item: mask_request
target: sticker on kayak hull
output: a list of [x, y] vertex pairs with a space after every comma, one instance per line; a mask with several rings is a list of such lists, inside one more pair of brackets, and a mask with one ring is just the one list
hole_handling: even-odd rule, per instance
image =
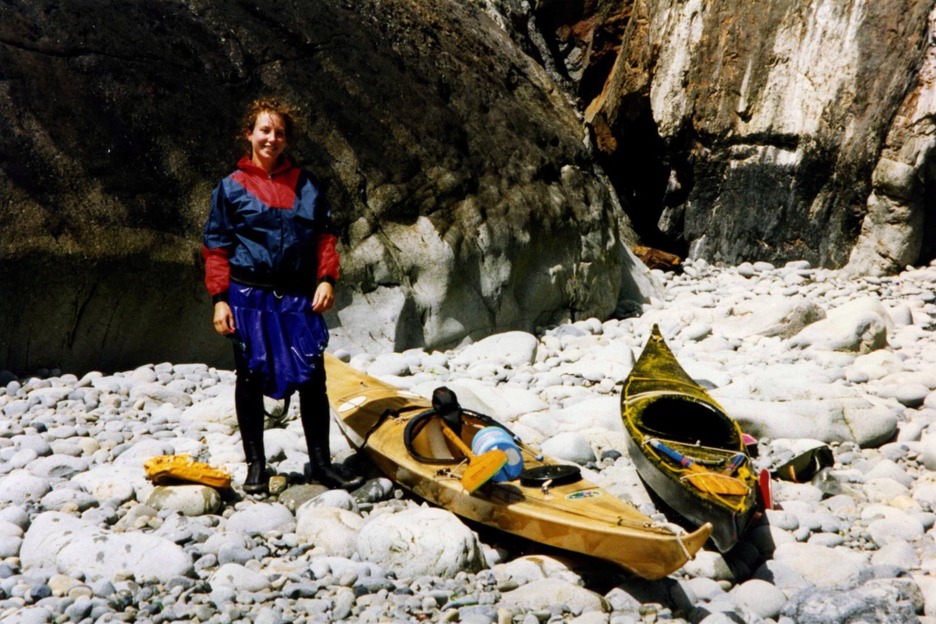
[[341, 412], [345, 412], [360, 406], [368, 400], [366, 396], [359, 396], [351, 399], [341, 404], [337, 407], [336, 411]]
[[602, 495], [600, 489], [589, 489], [576, 492], [566, 495], [566, 500], [578, 500], [590, 498], [597, 497]]

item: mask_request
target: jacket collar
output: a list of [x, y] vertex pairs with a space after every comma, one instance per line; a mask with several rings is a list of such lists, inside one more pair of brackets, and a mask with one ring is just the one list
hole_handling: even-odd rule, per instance
[[[267, 176], [266, 171], [254, 163], [249, 156], [243, 156], [237, 165], [238, 169], [254, 175], [258, 175]], [[288, 171], [294, 167], [292, 163], [288, 157], [283, 156], [280, 163], [270, 172], [269, 176], [272, 177], [280, 175]]]

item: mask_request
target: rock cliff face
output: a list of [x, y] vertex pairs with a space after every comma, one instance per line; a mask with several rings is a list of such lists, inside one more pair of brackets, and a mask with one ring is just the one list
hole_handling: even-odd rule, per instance
[[250, 3], [14, 0], [0, 5], [0, 356], [0, 368], [117, 369], [162, 359], [230, 364], [227, 345], [211, 333], [209, 305], [201, 284], [200, 233], [211, 188], [234, 165], [239, 112], [252, 97], [273, 93], [301, 106], [303, 123], [290, 151], [318, 175], [337, 212], [344, 272], [331, 322], [337, 345], [369, 349], [445, 346], [488, 333], [589, 316], [604, 317], [653, 289], [641, 268], [622, 247], [632, 223], [642, 243], [719, 262], [805, 260], [858, 273], [883, 273], [936, 258], [934, 124], [936, 104], [935, 0], [804, 0], [746, 3], [694, 0], [322, 0], [300, 3], [255, 0]]
[[[863, 273], [885, 273], [936, 257], [936, 216], [932, 207], [936, 55], [933, 42], [934, 1], [807, 0], [747, 3], [689, 0], [543, 1], [526, 14], [516, 2], [489, 2], [489, 9], [510, 16], [514, 37], [549, 57], [555, 72], [575, 86], [603, 161], [640, 235], [649, 242], [715, 261], [808, 259], [815, 264]], [[525, 34], [530, 19], [541, 27], [546, 46]]]
[[633, 262], [621, 249], [622, 217], [608, 186], [594, 170], [580, 117], [541, 67], [524, 54], [488, 16], [456, 0], [431, 0], [214, 3], [206, 0], [96, 3], [19, 0], [0, 6], [0, 233], [0, 369], [30, 370], [38, 366], [117, 369], [149, 362], [194, 360], [229, 365], [229, 344], [211, 333], [210, 306], [201, 283], [200, 236], [212, 188], [240, 156], [234, 140], [243, 106], [258, 95], [275, 94], [301, 106], [303, 123], [290, 147], [293, 157], [320, 177], [342, 232], [343, 277], [331, 323], [335, 342], [357, 348], [439, 347], [495, 331], [612, 313], [618, 302], [623, 262]]

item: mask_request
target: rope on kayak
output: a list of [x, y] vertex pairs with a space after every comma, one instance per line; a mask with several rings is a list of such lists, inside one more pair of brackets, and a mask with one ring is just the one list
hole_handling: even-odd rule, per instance
[[660, 528], [668, 530], [675, 536], [676, 540], [687, 560], [692, 560], [694, 557], [689, 551], [683, 541], [683, 536], [688, 534], [686, 530], [677, 524], [669, 522], [657, 521], [652, 523], [652, 526], [656, 528]]
[[405, 412], [424, 408], [420, 406], [406, 406], [399, 408], [388, 408], [379, 416], [363, 437], [362, 448], [366, 445], [371, 435], [389, 418], [396, 418]]

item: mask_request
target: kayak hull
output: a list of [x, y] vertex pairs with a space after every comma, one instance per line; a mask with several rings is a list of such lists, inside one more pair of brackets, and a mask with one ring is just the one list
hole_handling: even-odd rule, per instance
[[[677, 570], [693, 557], [711, 535], [712, 527], [706, 523], [690, 532], [655, 522], [633, 506], [583, 478], [567, 482], [545, 483], [528, 483], [522, 478], [499, 482], [490, 481], [471, 493], [464, 488], [459, 477], [466, 464], [465, 457], [458, 457], [457, 448], [442, 445], [430, 452], [440, 442], [422, 431], [412, 434], [416, 424], [431, 423], [423, 428], [428, 433], [434, 416], [429, 401], [367, 375], [326, 354], [326, 366], [329, 396], [340, 427], [351, 444], [366, 454], [379, 470], [395, 483], [419, 497], [466, 519], [542, 544], [611, 561], [629, 572], [648, 579], [660, 579]], [[538, 461], [532, 453], [524, 452], [524, 469], [532, 469], [557, 463], [547, 458]], [[465, 411], [463, 438], [488, 423], [475, 423], [471, 412]]]
[[[650, 338], [623, 386], [621, 398], [622, 417], [628, 434], [628, 450], [640, 476], [647, 485], [667, 506], [695, 526], [713, 525], [712, 539], [719, 551], [726, 552], [736, 544], [752, 519], [757, 506], [757, 481], [738, 425], [706, 391], [685, 372], [663, 339], [658, 327], [654, 325]], [[702, 487], [692, 475], [694, 471], [723, 476], [743, 485], [743, 494], [731, 495]], [[693, 469], [679, 464], [653, 449], [648, 442], [652, 439], [660, 440], [696, 465]], [[731, 460], [742, 462], [736, 467]]]

